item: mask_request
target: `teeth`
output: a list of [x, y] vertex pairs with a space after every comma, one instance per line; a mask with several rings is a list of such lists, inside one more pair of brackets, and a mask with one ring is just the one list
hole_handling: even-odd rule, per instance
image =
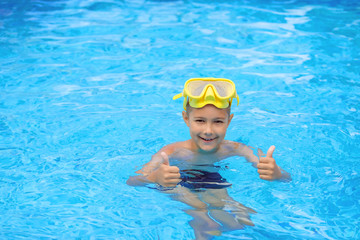
[[203, 139], [206, 141], [210, 141], [214, 139], [210, 139], [202, 138]]

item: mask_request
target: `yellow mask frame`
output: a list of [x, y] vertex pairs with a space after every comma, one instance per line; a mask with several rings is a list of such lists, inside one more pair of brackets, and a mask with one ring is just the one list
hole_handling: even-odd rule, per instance
[[224, 109], [231, 105], [233, 98], [237, 98], [237, 106], [239, 103], [239, 98], [236, 92], [235, 84], [231, 80], [223, 78], [191, 78], [185, 82], [184, 88], [183, 92], [178, 94], [173, 97], [173, 101], [181, 97], [184, 97], [184, 101], [183, 106], [185, 110], [188, 102], [191, 107], [197, 108], [201, 108], [208, 104], [212, 104], [218, 108]]

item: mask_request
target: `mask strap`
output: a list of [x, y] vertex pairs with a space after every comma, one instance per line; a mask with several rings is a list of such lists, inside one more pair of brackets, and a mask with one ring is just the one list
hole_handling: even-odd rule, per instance
[[186, 96], [184, 96], [184, 100], [183, 105], [184, 110], [186, 111], [186, 109], [188, 101], [188, 97]]
[[173, 97], [173, 100], [175, 100], [183, 96], [183, 92], [182, 92], [178, 94]]

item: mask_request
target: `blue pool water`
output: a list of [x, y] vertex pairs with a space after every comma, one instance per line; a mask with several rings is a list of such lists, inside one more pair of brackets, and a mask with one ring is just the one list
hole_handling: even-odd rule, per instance
[[256, 148], [266, 149], [273, 144], [277, 146], [274, 156], [280, 166], [292, 174], [291, 183], [267, 182], [259, 179], [255, 169], [240, 157], [224, 160], [228, 168], [221, 173], [232, 185], [228, 193], [236, 200], [258, 212], [250, 217], [256, 226], [225, 233], [213, 239], [360, 239], [360, 78], [360, 4], [356, 1], [213, 1], [193, 0], [189, 1], [41, 0], [22, 1], [1, 0], [0, 8], [0, 239], [194, 239], [194, 233], [188, 223], [192, 218], [183, 211], [190, 208], [153, 189], [127, 186], [125, 181], [165, 144], [189, 138], [188, 131], [181, 118], [182, 101], [171, 101], [172, 96], [180, 92], [184, 81], [192, 77], [226, 77], [236, 82], [241, 104], [233, 109], [235, 116], [228, 130], [227, 139], [240, 141]]

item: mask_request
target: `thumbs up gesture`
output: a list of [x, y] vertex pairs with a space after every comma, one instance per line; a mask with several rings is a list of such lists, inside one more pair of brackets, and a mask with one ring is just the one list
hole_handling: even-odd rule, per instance
[[266, 156], [267, 157], [260, 157], [259, 162], [257, 166], [259, 175], [261, 179], [272, 181], [271, 180], [281, 179], [282, 175], [280, 168], [276, 163], [274, 158], [273, 157], [273, 153], [275, 149], [275, 146], [271, 146], [268, 150]]
[[180, 170], [178, 167], [174, 166], [170, 166], [169, 161], [168, 155], [164, 152], [160, 153], [162, 159], [162, 163], [160, 163], [159, 167], [154, 171], [152, 175], [153, 175], [154, 181], [155, 182], [165, 187], [174, 187], [181, 181], [180, 174]]

